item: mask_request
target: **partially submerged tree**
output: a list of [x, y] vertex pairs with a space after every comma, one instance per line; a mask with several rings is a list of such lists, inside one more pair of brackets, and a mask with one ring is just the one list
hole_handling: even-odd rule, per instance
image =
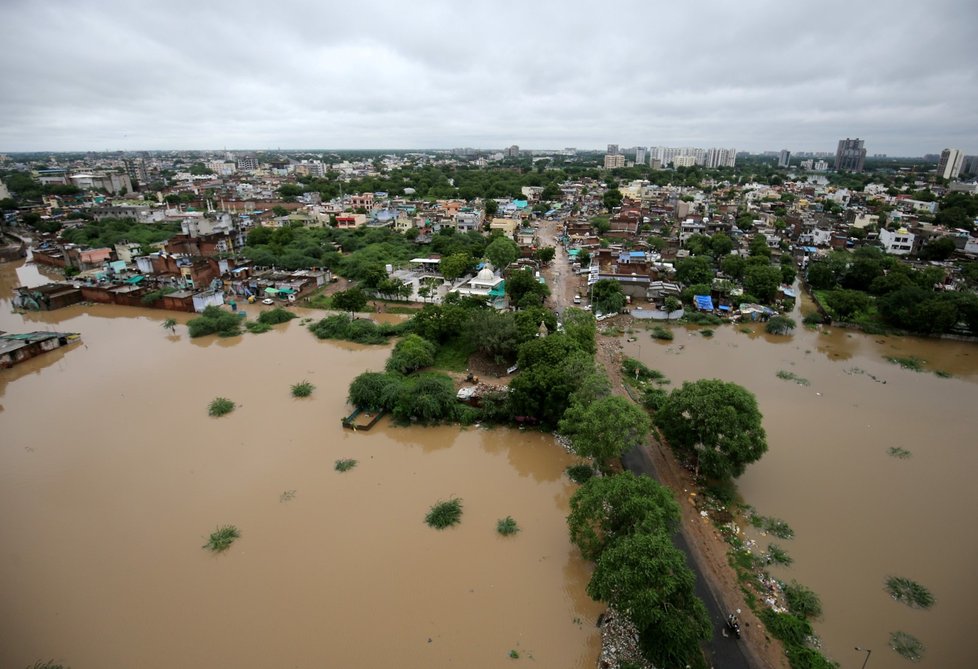
[[565, 412], [560, 424], [560, 431], [569, 437], [574, 451], [582, 457], [590, 457], [599, 469], [606, 469], [609, 460], [619, 457], [628, 449], [641, 443], [648, 433], [650, 426], [648, 415], [631, 401], [619, 396], [607, 396], [587, 404], [572, 404]]
[[655, 416], [655, 423], [663, 432], [672, 447], [679, 452], [688, 454], [694, 459], [697, 470], [710, 478], [723, 479], [740, 476], [747, 465], [759, 459], [767, 450], [766, 434], [762, 425], [762, 417], [754, 395], [739, 385], [714, 379], [693, 382], [685, 382], [681, 388], [674, 389]]

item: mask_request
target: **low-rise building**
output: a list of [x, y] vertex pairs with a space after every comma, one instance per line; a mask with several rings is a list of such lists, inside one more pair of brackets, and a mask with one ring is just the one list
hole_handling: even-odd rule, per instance
[[906, 228], [899, 228], [898, 230], [892, 231], [885, 229], [881, 230], [879, 234], [879, 240], [883, 245], [886, 253], [894, 255], [909, 255], [913, 250], [915, 238], [914, 234], [909, 232]]

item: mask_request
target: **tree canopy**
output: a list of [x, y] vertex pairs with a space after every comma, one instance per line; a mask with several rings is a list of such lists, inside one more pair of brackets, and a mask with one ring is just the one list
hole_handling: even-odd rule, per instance
[[601, 279], [594, 284], [592, 288], [592, 306], [595, 313], [616, 314], [620, 312], [624, 307], [626, 303], [626, 297], [618, 281], [611, 279]]
[[619, 396], [608, 396], [586, 404], [572, 404], [565, 412], [559, 426], [561, 432], [570, 438], [573, 449], [580, 456], [592, 458], [599, 468], [604, 468], [609, 460], [619, 457], [628, 449], [641, 443], [648, 433], [650, 426], [648, 415], [631, 401]]
[[759, 459], [767, 450], [766, 434], [762, 425], [762, 418], [754, 395], [739, 385], [715, 379], [685, 382], [681, 388], [674, 389], [655, 416], [655, 423], [663, 432], [673, 449], [693, 457], [700, 472], [713, 479], [725, 479], [741, 475], [749, 464]]

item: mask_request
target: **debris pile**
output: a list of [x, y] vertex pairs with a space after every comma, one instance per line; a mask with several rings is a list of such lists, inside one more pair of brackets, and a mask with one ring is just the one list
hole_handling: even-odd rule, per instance
[[609, 608], [599, 619], [598, 624], [602, 631], [602, 647], [597, 666], [602, 669], [616, 668], [627, 664], [644, 669], [654, 669], [641, 654], [639, 643], [639, 634], [637, 629], [628, 618], [620, 614], [614, 608]]

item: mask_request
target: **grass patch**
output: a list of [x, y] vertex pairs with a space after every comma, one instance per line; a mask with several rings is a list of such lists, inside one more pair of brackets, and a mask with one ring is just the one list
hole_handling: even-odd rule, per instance
[[800, 377], [792, 372], [785, 370], [779, 370], [776, 375], [780, 379], [794, 382], [800, 385], [808, 386], [810, 383], [807, 379]]
[[700, 335], [704, 337], [709, 338], [713, 336], [714, 334], [714, 330], [712, 329], [707, 328], [699, 331]]
[[812, 633], [812, 627], [807, 621], [787, 613], [777, 613], [771, 609], [765, 609], [758, 615], [772, 635], [789, 645], [798, 646], [803, 646], [806, 640]]
[[468, 367], [468, 362], [471, 355], [475, 352], [475, 348], [466, 342], [460, 337], [439, 345], [436, 351], [434, 361], [432, 367], [438, 369], [456, 372], [464, 372]]
[[900, 447], [891, 447], [886, 451], [890, 456], [901, 459], [907, 459], [911, 457], [911, 451]]
[[235, 407], [234, 402], [224, 397], [217, 397], [208, 404], [208, 414], [213, 417], [218, 417], [223, 416], [233, 411]]
[[934, 597], [927, 588], [916, 582], [910, 579], [902, 577], [887, 577], [885, 584], [885, 588], [887, 592], [892, 598], [913, 608], [928, 609], [934, 604]]
[[516, 521], [510, 516], [497, 521], [497, 532], [504, 536], [509, 536], [521, 531]]
[[782, 584], [782, 590], [784, 594], [789, 611], [795, 615], [807, 619], [818, 618], [822, 612], [822, 608], [820, 600], [817, 594], [808, 588], [794, 581], [789, 584]]
[[738, 330], [742, 333], [749, 334], [753, 334], [754, 331], [753, 328], [746, 326], [741, 326]]
[[425, 518], [426, 524], [436, 529], [444, 529], [459, 523], [462, 515], [462, 504], [460, 499], [453, 498], [447, 501], [440, 501], [432, 506]]
[[650, 334], [652, 338], [666, 341], [670, 341], [674, 339], [672, 331], [662, 326], [656, 326], [651, 329]]
[[246, 321], [244, 324], [245, 329], [250, 333], [259, 334], [267, 332], [272, 329], [271, 325], [257, 321]]
[[767, 560], [769, 564], [777, 564], [787, 566], [793, 563], [793, 559], [783, 548], [776, 544], [769, 544], [767, 554]]
[[784, 521], [780, 519], [771, 517], [766, 517], [755, 513], [750, 516], [750, 523], [755, 527], [763, 530], [781, 539], [788, 540], [792, 539], [794, 535], [793, 529]]
[[291, 393], [293, 397], [300, 398], [309, 397], [315, 388], [313, 384], [304, 380], [291, 386]]
[[565, 471], [570, 479], [577, 484], [584, 484], [593, 477], [594, 473], [593, 467], [583, 464], [568, 467]]
[[906, 632], [898, 631], [891, 633], [889, 643], [890, 647], [898, 654], [910, 661], [917, 662], [921, 659], [925, 650], [925, 646], [920, 640]]
[[717, 315], [693, 311], [685, 314], [684, 319], [687, 323], [701, 325], [721, 325], [724, 321]]
[[885, 359], [890, 362], [898, 365], [905, 369], [907, 369], [918, 372], [923, 371], [925, 361], [914, 356], [906, 357], [901, 357], [887, 356]]
[[352, 469], [357, 465], [358, 461], [354, 459], [341, 459], [335, 461], [334, 467], [336, 471], [341, 472], [346, 472]]
[[305, 307], [327, 310], [331, 310], [333, 309], [331, 296], [320, 292], [305, 299]]
[[240, 537], [240, 532], [234, 525], [223, 525], [210, 534], [208, 541], [203, 547], [214, 552], [221, 552], [227, 550], [236, 539]]

